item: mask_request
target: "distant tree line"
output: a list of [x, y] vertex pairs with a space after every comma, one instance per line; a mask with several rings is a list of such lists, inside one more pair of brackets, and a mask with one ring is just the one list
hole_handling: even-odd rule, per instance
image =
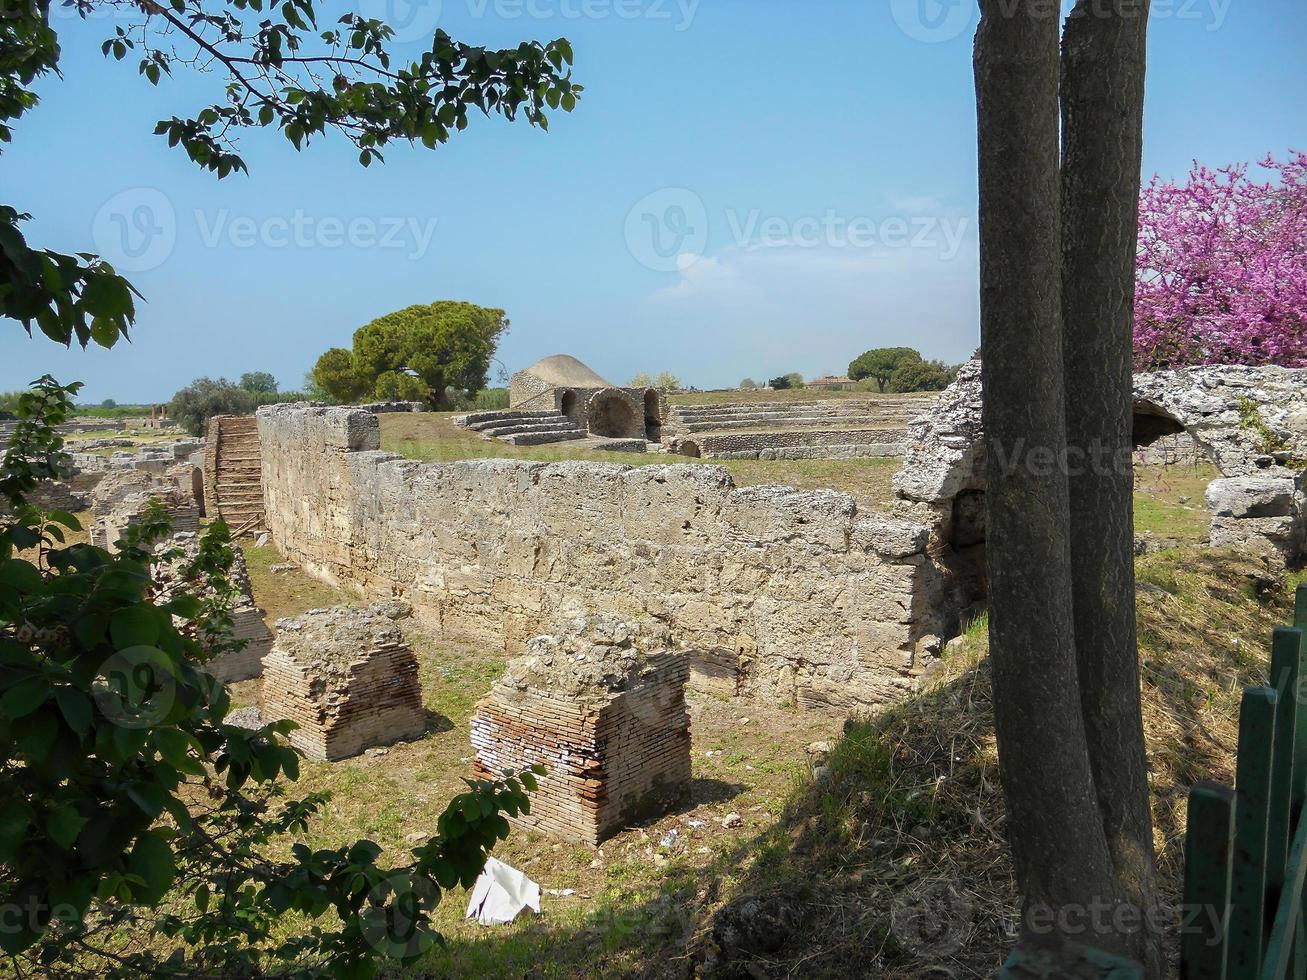
[[380, 317], [355, 331], [351, 348], [332, 348], [322, 354], [309, 374], [314, 384], [338, 403], [378, 400], [424, 401], [433, 409], [459, 409], [475, 403], [487, 380], [499, 339], [510, 327], [504, 310], [479, 306], [466, 302], [442, 300], [427, 304], [417, 304]]
[[212, 379], [208, 377], [198, 378], [174, 394], [169, 404], [169, 413], [175, 422], [192, 435], [204, 435], [209, 418], [218, 415], [250, 415], [263, 404], [309, 400], [319, 400], [322, 393], [310, 387], [304, 391], [280, 392], [275, 378], [267, 371], [246, 372], [234, 383], [225, 378]]
[[[898, 393], [943, 390], [956, 376], [958, 368], [938, 360], [927, 360], [915, 349], [905, 347], [869, 349], [851, 362], [848, 369], [848, 377], [860, 387], [884, 393]], [[768, 379], [766, 387], [776, 390], [800, 389], [807, 387], [804, 377], [796, 371]], [[753, 390], [761, 387], [753, 377], [746, 377], [739, 384], [739, 390]]]
[[925, 360], [918, 350], [908, 347], [873, 348], [856, 357], [848, 366], [848, 377], [855, 381], [871, 381], [879, 392], [915, 392], [944, 390], [956, 376], [958, 368], [937, 360]]
[[669, 391], [681, 390], [683, 386], [681, 381], [674, 373], [664, 371], [652, 376], [645, 372], [638, 373], [629, 381], [629, 387], [638, 388], [646, 388], [651, 387]]

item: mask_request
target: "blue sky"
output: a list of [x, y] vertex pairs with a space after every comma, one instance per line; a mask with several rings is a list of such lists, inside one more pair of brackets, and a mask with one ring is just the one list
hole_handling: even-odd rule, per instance
[[[4, 200], [33, 214], [28, 240], [64, 250], [99, 250], [114, 258], [145, 295], [132, 343], [109, 351], [62, 349], [13, 328], [1, 335], [0, 390], [19, 387], [44, 372], [87, 382], [83, 400], [162, 400], [193, 378], [267, 369], [293, 389], [319, 354], [374, 317], [415, 302], [451, 297], [506, 308], [512, 323], [499, 358], [512, 371], [550, 353], [571, 352], [614, 381], [667, 369], [696, 386], [715, 387], [796, 370], [809, 377], [842, 371], [853, 356], [871, 346], [907, 344], [932, 357], [961, 361], [978, 344], [974, 108], [970, 61], [975, 6], [960, 0], [427, 0], [356, 0], [364, 13], [400, 24], [404, 38], [441, 26], [460, 39], [495, 47], [566, 35], [586, 94], [573, 114], [554, 113], [549, 133], [485, 118], [434, 152], [395, 144], [383, 165], [363, 170], [343, 139], [320, 140], [299, 154], [268, 133], [244, 136], [242, 150], [252, 173], [217, 181], [150, 132], [156, 119], [187, 113], [218, 95], [222, 77], [185, 75], [152, 90], [129, 63], [107, 62], [98, 52], [114, 21], [59, 18], [64, 76], [41, 85], [43, 104], [16, 127], [15, 141], [0, 158]], [[1152, 0], [1144, 174], [1183, 175], [1193, 157], [1215, 165], [1307, 145], [1307, 5], [1298, 0]], [[349, 8], [338, 2], [320, 7], [324, 25]], [[421, 41], [397, 44], [394, 53], [417, 55]]]

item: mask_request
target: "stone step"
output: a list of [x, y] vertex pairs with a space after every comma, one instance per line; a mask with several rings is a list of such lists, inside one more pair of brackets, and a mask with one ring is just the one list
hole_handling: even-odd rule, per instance
[[564, 415], [555, 411], [529, 411], [508, 410], [500, 411], [472, 413], [455, 420], [458, 425], [480, 431], [487, 427], [514, 420], [538, 419], [542, 420], [553, 419], [566, 419]]
[[806, 406], [800, 410], [756, 406], [747, 409], [741, 408], [724, 411], [695, 411], [673, 410], [672, 415], [683, 420], [704, 421], [761, 415], [805, 417], [815, 415], [850, 416], [897, 414], [919, 414], [923, 403], [896, 402], [891, 404], [870, 406], [862, 405], [834, 406]]
[[524, 446], [541, 445], [555, 442], [582, 439], [586, 436], [585, 432], [578, 428], [545, 432], [529, 432], [512, 434], [502, 437], [501, 440], [513, 445]]
[[542, 432], [561, 431], [577, 428], [575, 422], [565, 417], [561, 417], [557, 419], [541, 420], [519, 420], [479, 429], [482, 435], [493, 438], [499, 438], [508, 435], [531, 432]]
[[739, 431], [776, 431], [783, 430], [826, 429], [843, 424], [855, 428], [880, 427], [906, 428], [909, 419], [900, 420], [860, 416], [835, 418], [825, 417], [794, 419], [778, 419], [756, 418], [727, 422], [685, 422], [680, 428], [692, 433]]

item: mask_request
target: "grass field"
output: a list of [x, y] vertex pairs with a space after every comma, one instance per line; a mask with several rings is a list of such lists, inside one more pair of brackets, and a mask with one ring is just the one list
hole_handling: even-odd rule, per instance
[[873, 395], [889, 399], [908, 399], [925, 397], [930, 393], [879, 393], [872, 382], [861, 382], [857, 388], [845, 390], [829, 390], [809, 388], [795, 388], [776, 391], [766, 390], [733, 390], [676, 393], [669, 396], [669, 402], [673, 405], [709, 405], [733, 403], [761, 403], [853, 398], [864, 398]]
[[[902, 463], [898, 458], [851, 460], [701, 460], [662, 454], [616, 453], [574, 447], [565, 442], [536, 447], [517, 447], [495, 440], [486, 440], [477, 433], [452, 424], [454, 413], [397, 413], [380, 415], [382, 448], [416, 459], [439, 462], [479, 458], [510, 458], [552, 462], [582, 460], [630, 465], [683, 464], [724, 466], [738, 486], [786, 484], [801, 489], [834, 489], [851, 494], [863, 508], [886, 509], [892, 501], [891, 479]], [[1135, 517], [1137, 533], [1169, 541], [1192, 542], [1206, 540], [1210, 519], [1203, 506], [1203, 489], [1218, 473], [1213, 466], [1140, 467], [1136, 468]]]
[[[453, 891], [441, 908], [437, 926], [450, 938], [451, 948], [428, 967], [441, 977], [533, 977], [613, 976], [638, 965], [647, 953], [646, 944], [632, 940], [630, 929], [643, 935], [649, 925], [645, 903], [675, 883], [707, 879], [727, 883], [745, 869], [734, 866], [748, 841], [777, 823], [791, 794], [806, 777], [805, 745], [838, 734], [840, 721], [833, 717], [691, 694], [693, 779], [690, 799], [677, 812], [619, 835], [595, 850], [561, 844], [533, 833], [515, 832], [495, 854], [528, 874], [547, 891], [573, 890], [573, 895], [545, 894], [546, 916], [492, 931], [464, 921], [465, 894]], [[476, 702], [501, 674], [505, 658], [501, 651], [440, 640], [408, 622], [405, 629], [420, 661], [424, 702], [434, 719], [425, 738], [335, 764], [303, 762], [296, 794], [328, 789], [334, 799], [305, 841], [326, 848], [367, 836], [401, 857], [430, 831], [447, 801], [461, 790], [470, 765], [469, 720]], [[244, 548], [256, 599], [272, 619], [324, 605], [359, 602], [298, 572], [271, 573], [271, 566], [281, 560], [272, 548]], [[258, 702], [259, 681], [233, 685], [233, 700], [237, 707]], [[721, 823], [732, 812], [741, 815], [743, 825], [727, 830]], [[659, 846], [672, 830], [676, 832], [669, 846]]]
[[659, 453], [620, 453], [571, 447], [565, 442], [535, 447], [518, 447], [496, 440], [486, 440], [477, 433], [452, 424], [453, 413], [396, 413], [380, 415], [382, 448], [416, 459], [438, 462], [480, 458], [506, 458], [553, 462], [580, 460], [638, 466], [675, 464], [718, 465], [728, 469], [737, 486], [781, 484], [803, 489], [837, 489], [851, 494], [863, 507], [880, 508], [891, 498], [890, 479], [901, 463], [896, 459], [836, 460], [703, 460]]
[[[388, 978], [688, 978], [696, 961], [722, 955], [747, 968], [728, 977], [844, 977], [855, 961], [866, 976], [987, 978], [1012, 940], [1016, 896], [1006, 847], [989, 697], [984, 619], [973, 624], [925, 689], [877, 718], [845, 727], [833, 716], [690, 694], [694, 773], [691, 798], [677, 812], [620, 834], [596, 850], [516, 830], [495, 854], [542, 885], [543, 914], [486, 929], [462, 919], [466, 895], [457, 889], [445, 897], [436, 922], [450, 944], [410, 969], [387, 969]], [[1178, 888], [1185, 791], [1194, 778], [1230, 779], [1240, 689], [1265, 677], [1269, 630], [1291, 615], [1290, 589], [1302, 576], [1274, 584], [1257, 565], [1235, 554], [1183, 546], [1138, 560], [1140, 636], [1157, 841], [1168, 898]], [[400, 859], [422, 840], [469, 768], [468, 722], [473, 708], [502, 670], [504, 655], [496, 650], [437, 639], [411, 623], [405, 627], [421, 663], [421, 683], [433, 724], [424, 738], [339, 763], [303, 763], [297, 793], [328, 789], [333, 802], [303, 840], [323, 848], [368, 836]], [[274, 574], [275, 550], [246, 547], [256, 598], [272, 617], [331, 603], [359, 601], [294, 571]], [[924, 943], [896, 923], [905, 902], [942, 884], [956, 897], [957, 944]], [[777, 936], [746, 935], [750, 950], [719, 953], [717, 924], [761, 901]], [[815, 739], [834, 742], [829, 779], [814, 782], [804, 748]], [[257, 700], [258, 682], [245, 682], [233, 691], [238, 705]], [[727, 814], [740, 814], [740, 827], [724, 828]]]

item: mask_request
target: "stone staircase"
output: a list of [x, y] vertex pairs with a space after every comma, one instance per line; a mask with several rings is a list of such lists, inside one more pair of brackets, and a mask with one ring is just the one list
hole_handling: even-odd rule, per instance
[[480, 433], [483, 437], [497, 439], [516, 446], [531, 446], [586, 438], [586, 432], [571, 418], [556, 411], [520, 411], [508, 410], [473, 413], [455, 420], [456, 424]]
[[715, 404], [672, 405], [665, 433], [671, 433], [674, 451], [715, 459], [759, 459], [872, 458], [900, 455], [904, 451], [908, 423], [934, 402], [936, 392], [909, 395], [785, 401], [756, 400]]
[[222, 518], [233, 532], [250, 523], [245, 533], [254, 533], [263, 530], [264, 507], [261, 466], [261, 453], [255, 416], [218, 416], [210, 419], [207, 433], [205, 455], [205, 491], [207, 515], [211, 518]]
[[921, 412], [934, 400], [935, 392], [921, 395], [793, 401], [759, 401], [698, 405], [672, 405], [670, 427], [682, 434], [727, 431], [771, 431], [783, 429], [854, 427], [899, 428]]

